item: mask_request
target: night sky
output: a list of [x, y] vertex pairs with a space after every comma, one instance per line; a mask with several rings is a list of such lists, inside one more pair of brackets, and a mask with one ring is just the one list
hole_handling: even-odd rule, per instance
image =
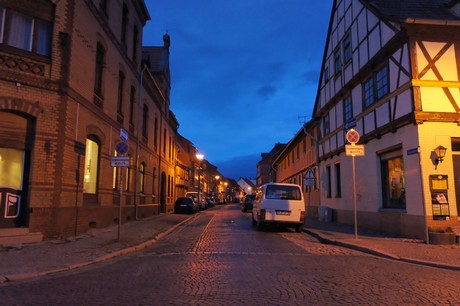
[[209, 162], [216, 164], [269, 152], [277, 142], [286, 143], [295, 135], [305, 121], [310, 120], [315, 100], [331, 9], [332, 1], [281, 0], [145, 0], [151, 19], [144, 29], [144, 46], [163, 46], [163, 34], [168, 33], [171, 38], [170, 58], [171, 80], [171, 108], [180, 123], [179, 133], [191, 141]]

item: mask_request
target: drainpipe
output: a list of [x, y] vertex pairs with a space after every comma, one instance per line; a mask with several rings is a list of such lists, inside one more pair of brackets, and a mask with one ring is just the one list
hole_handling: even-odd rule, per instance
[[137, 122], [137, 129], [136, 134], [137, 138], [136, 145], [136, 161], [135, 159], [136, 165], [135, 177], [134, 194], [135, 216], [135, 220], [138, 221], [139, 220], [138, 213], [139, 208], [138, 207], [138, 190], [139, 162], [139, 157], [140, 137], [141, 119], [140, 121], [141, 115], [142, 97], [144, 72], [148, 67], [144, 64], [142, 69], [141, 72], [140, 78], [139, 97], [138, 107]]

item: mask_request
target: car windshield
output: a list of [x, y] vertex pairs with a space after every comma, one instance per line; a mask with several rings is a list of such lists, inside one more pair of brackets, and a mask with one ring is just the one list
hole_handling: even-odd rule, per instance
[[297, 200], [301, 200], [301, 195], [300, 188], [296, 186], [289, 186], [273, 185], [269, 185], [266, 189], [266, 198], [269, 199], [280, 199]]

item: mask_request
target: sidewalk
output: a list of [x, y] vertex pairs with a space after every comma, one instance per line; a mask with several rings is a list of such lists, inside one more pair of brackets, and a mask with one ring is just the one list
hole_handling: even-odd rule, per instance
[[[133, 221], [122, 225], [120, 232], [120, 241], [118, 241], [118, 226], [114, 226], [104, 229], [93, 230], [92, 232], [65, 240], [46, 241], [34, 244], [10, 247], [0, 247], [0, 283], [33, 278], [45, 275], [74, 269], [147, 248], [179, 226], [189, 221], [197, 215], [162, 214], [138, 221]], [[359, 231], [357, 240], [355, 239], [354, 228], [333, 223], [325, 223], [309, 220], [304, 231], [325, 243], [334, 244], [379, 256], [414, 263], [449, 269], [460, 270], [460, 244], [446, 246], [434, 245], [428, 245], [419, 240], [399, 238], [390, 238], [375, 232], [365, 231]]]

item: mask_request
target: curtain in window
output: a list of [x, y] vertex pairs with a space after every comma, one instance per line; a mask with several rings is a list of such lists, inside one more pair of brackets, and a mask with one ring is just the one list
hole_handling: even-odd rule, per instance
[[9, 11], [8, 14], [8, 24], [6, 27], [6, 40], [7, 38], [6, 44], [23, 50], [32, 51], [32, 36], [33, 20], [32, 18], [17, 12]]
[[37, 33], [38, 38], [36, 41], [37, 46], [36, 47], [36, 53], [42, 55], [47, 56], [51, 55], [51, 46], [52, 36], [51, 38], [52, 27], [50, 23], [49, 22], [41, 21], [36, 21]]

